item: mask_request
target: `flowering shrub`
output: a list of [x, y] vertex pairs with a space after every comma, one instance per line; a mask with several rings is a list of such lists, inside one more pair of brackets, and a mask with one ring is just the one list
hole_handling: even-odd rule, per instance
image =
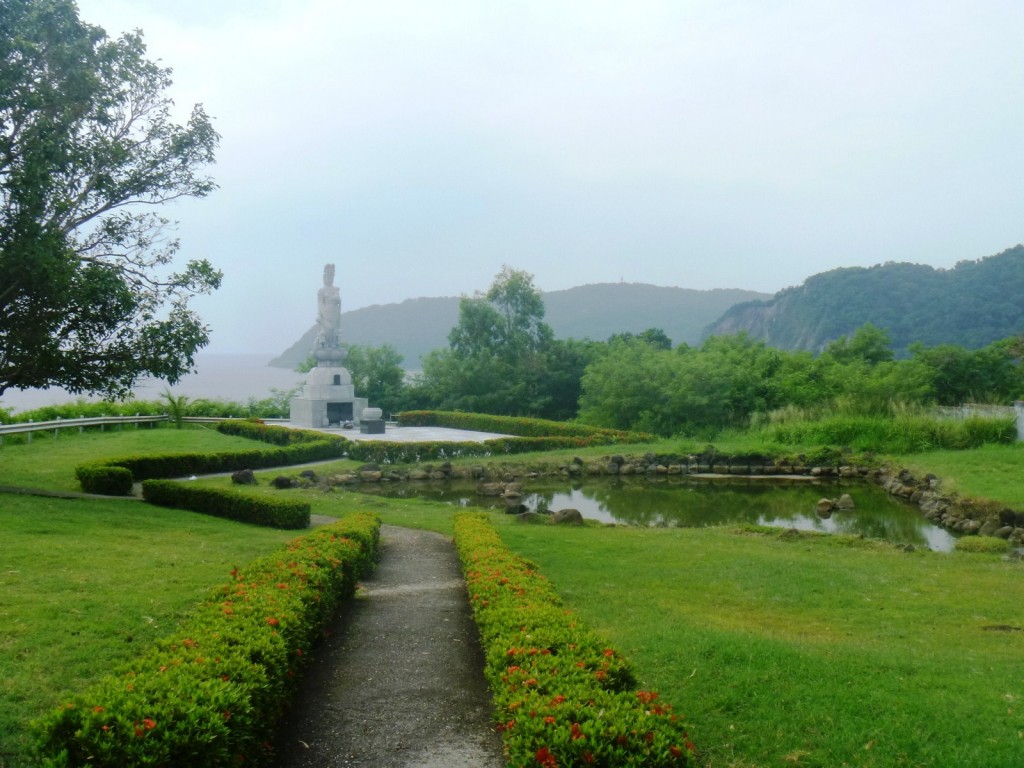
[[231, 578], [190, 614], [173, 637], [166, 638], [119, 672], [112, 674], [35, 724], [38, 757], [43, 766], [119, 768], [140, 765], [211, 767], [262, 764], [270, 758], [268, 739], [293, 689], [309, 648], [316, 642], [341, 600], [354, 592], [357, 578], [371, 568], [378, 554], [380, 520], [360, 513], [292, 541], [280, 551], [231, 572]]
[[694, 748], [677, 716], [650, 691], [635, 690], [636, 683], [626, 659], [602, 642], [575, 614], [565, 609], [548, 581], [529, 562], [508, 551], [483, 513], [457, 513], [455, 520], [455, 537], [486, 659], [485, 673], [492, 691], [509, 765], [551, 768], [573, 766], [639, 767], [692, 766]]
[[300, 529], [309, 527], [311, 513], [311, 504], [299, 500], [259, 497], [222, 489], [193, 485], [171, 480], [145, 480], [142, 485], [142, 495], [145, 500], [156, 505], [187, 510], [252, 524], [283, 529]]

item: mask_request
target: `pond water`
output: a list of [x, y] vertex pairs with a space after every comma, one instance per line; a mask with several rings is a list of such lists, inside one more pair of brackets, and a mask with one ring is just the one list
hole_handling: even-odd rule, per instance
[[[916, 507], [897, 499], [870, 483], [798, 480], [784, 481], [740, 477], [704, 478], [685, 476], [671, 479], [622, 478], [561, 481], [546, 478], [524, 481], [521, 502], [530, 511], [577, 509], [586, 519], [645, 526], [697, 527], [748, 523], [830, 533], [844, 533], [951, 552], [956, 536], [925, 519]], [[394, 483], [361, 487], [361, 491], [392, 497], [435, 499], [460, 506], [501, 510], [508, 508], [504, 499], [477, 495], [475, 483], [467, 481]], [[816, 503], [821, 497], [834, 498], [849, 492], [856, 506], [851, 511], [836, 511], [826, 520], [816, 514]]]

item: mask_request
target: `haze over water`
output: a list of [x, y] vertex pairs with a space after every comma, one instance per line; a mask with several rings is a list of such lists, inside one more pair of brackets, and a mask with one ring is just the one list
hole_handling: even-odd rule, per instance
[[[191, 399], [220, 399], [245, 403], [249, 398], [262, 399], [272, 396], [272, 389], [289, 390], [300, 385], [305, 380], [305, 375], [287, 369], [267, 367], [272, 355], [200, 353], [196, 358], [196, 372], [186, 376], [178, 384], [171, 386], [162, 380], [144, 379], [134, 390], [135, 398], [141, 400], [157, 400], [168, 388], [176, 396], [183, 395]], [[94, 402], [102, 398], [74, 395], [61, 388], [54, 387], [47, 389], [9, 390], [0, 397], [0, 407], [16, 413], [42, 407], [76, 401], [80, 398]]]

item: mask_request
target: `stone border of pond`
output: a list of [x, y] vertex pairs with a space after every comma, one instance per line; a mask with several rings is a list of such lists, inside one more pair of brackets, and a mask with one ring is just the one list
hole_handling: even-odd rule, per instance
[[513, 459], [487, 464], [424, 463], [407, 467], [365, 464], [352, 471], [320, 477], [308, 469], [298, 483], [304, 485], [343, 486], [363, 483], [474, 480], [481, 495], [515, 499], [523, 493], [523, 480], [557, 477], [572, 478], [630, 476], [661, 478], [688, 476], [699, 478], [758, 478], [768, 481], [832, 479], [869, 482], [880, 486], [890, 494], [917, 506], [926, 519], [946, 529], [962, 534], [992, 536], [1008, 540], [1017, 547], [1024, 547], [1024, 514], [993, 502], [965, 498], [941, 492], [941, 480], [931, 473], [920, 479], [905, 469], [886, 464], [879, 466], [851, 463], [817, 464], [756, 454], [731, 455], [710, 452], [703, 454], [671, 455], [647, 453], [642, 456], [619, 454], [588, 458], [517, 461]]

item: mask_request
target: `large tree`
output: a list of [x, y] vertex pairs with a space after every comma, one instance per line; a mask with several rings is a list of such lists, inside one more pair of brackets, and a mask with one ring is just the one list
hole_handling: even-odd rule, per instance
[[173, 383], [192, 368], [194, 353], [208, 342], [209, 330], [188, 306], [191, 297], [218, 288], [222, 276], [205, 259], [174, 266], [178, 241], [167, 236], [168, 222], [154, 210], [162, 204], [182, 197], [203, 197], [216, 186], [201, 170], [212, 161], [219, 138], [200, 105], [182, 126], [172, 119], [170, 71], [147, 60], [141, 34], [133, 33], [111, 40], [101, 28], [81, 22], [73, 0], [1, 0], [0, 5], [0, 377], [0, 390], [60, 385], [71, 391], [126, 396], [139, 376], [153, 376]]
[[463, 298], [460, 303], [459, 322], [449, 334], [449, 349], [432, 351], [424, 360], [423, 373], [418, 386], [437, 407], [509, 415], [564, 416], [564, 399], [564, 383], [550, 378], [551, 366], [559, 363], [550, 356], [555, 347], [552, 330], [543, 320], [545, 311], [542, 295], [529, 273], [505, 266], [495, 279], [487, 293]]

